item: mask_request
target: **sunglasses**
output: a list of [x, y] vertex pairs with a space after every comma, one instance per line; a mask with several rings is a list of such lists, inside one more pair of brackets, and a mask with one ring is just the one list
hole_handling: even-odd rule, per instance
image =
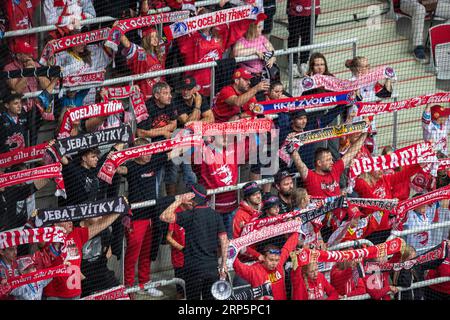
[[267, 252], [267, 254], [274, 254], [279, 255], [281, 254], [281, 250], [279, 249], [269, 249]]

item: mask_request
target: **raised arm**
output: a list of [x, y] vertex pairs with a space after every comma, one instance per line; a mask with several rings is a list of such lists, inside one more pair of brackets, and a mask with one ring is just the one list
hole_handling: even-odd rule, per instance
[[300, 156], [298, 151], [294, 150], [294, 151], [291, 155], [298, 172], [299, 172], [302, 179], [303, 180], [305, 180], [307, 178], [309, 170], [305, 163], [302, 160]]
[[269, 88], [269, 83], [265, 81], [261, 81], [256, 85], [243, 94], [238, 96], [236, 95], [232, 96], [225, 100], [226, 103], [232, 106], [234, 105], [240, 107], [244, 106], [249, 100], [255, 96], [257, 92], [262, 91], [267, 91]]
[[119, 216], [119, 214], [109, 214], [111, 215], [104, 216], [97, 222], [94, 224], [89, 226], [88, 229], [89, 239], [93, 238], [105, 229], [115, 221]]
[[161, 213], [160, 218], [161, 221], [168, 223], [175, 223], [176, 221], [176, 215], [175, 211], [181, 204], [189, 202], [189, 201], [195, 197], [195, 193], [186, 193], [175, 197], [175, 201]]
[[367, 133], [362, 133], [358, 140], [352, 145], [342, 158], [342, 159], [344, 163], [344, 167], [347, 168], [350, 164], [353, 159], [360, 150], [363, 144], [367, 137]]

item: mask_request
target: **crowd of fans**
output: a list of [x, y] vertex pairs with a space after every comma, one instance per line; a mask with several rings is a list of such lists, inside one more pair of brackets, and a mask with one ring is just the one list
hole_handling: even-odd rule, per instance
[[[66, 111], [77, 107], [108, 101], [108, 91], [105, 87], [77, 90], [68, 87], [60, 94], [52, 94], [55, 87], [70, 76], [106, 71], [106, 78], [157, 71], [175, 67], [213, 61], [218, 63], [214, 82], [209, 68], [137, 81], [132, 86], [133, 91], [143, 95], [148, 116], [137, 123], [133, 143], [116, 143], [108, 149], [88, 148], [55, 160], [61, 163], [67, 197], [58, 197], [58, 207], [84, 204], [125, 195], [130, 204], [155, 199], [156, 205], [132, 210], [131, 220], [127, 225], [115, 214], [75, 222], [69, 221], [56, 223], [66, 234], [66, 243], [34, 243], [0, 249], [0, 286], [7, 286], [10, 279], [65, 263], [74, 273], [24, 285], [2, 295], [0, 299], [78, 299], [119, 285], [119, 281], [107, 265], [112, 255], [124, 259], [124, 286], [131, 287], [137, 283], [141, 285], [152, 280], [151, 262], [156, 260], [161, 244], [169, 243], [175, 277], [185, 280], [186, 299], [212, 299], [211, 285], [228, 274], [227, 258], [229, 240], [241, 237], [244, 225], [259, 218], [272, 217], [296, 210], [320, 208], [318, 199], [341, 196], [405, 200], [448, 185], [450, 181], [445, 170], [440, 170], [435, 177], [421, 163], [392, 170], [378, 170], [358, 176], [352, 193], [347, 194], [346, 171], [354, 159], [393, 152], [391, 147], [377, 147], [374, 117], [359, 119], [354, 105], [330, 107], [327, 111], [279, 113], [273, 124], [277, 134], [270, 137], [269, 144], [282, 145], [297, 134], [336, 125], [339, 117], [345, 125], [364, 120], [370, 130], [327, 141], [304, 145], [290, 153], [294, 165], [281, 161], [270, 176], [261, 161], [241, 163], [237, 160], [237, 150], [245, 147], [247, 158], [252, 151], [249, 145], [237, 145], [233, 136], [206, 136], [202, 145], [193, 147], [192, 154], [201, 154], [202, 163], [173, 162], [176, 152], [164, 152], [135, 158], [119, 166], [111, 185], [98, 178], [99, 169], [115, 152], [173, 138], [176, 133], [195, 122], [220, 123], [256, 118], [253, 112], [258, 102], [293, 97], [285, 90], [269, 36], [273, 26], [276, 1], [263, 1], [265, 15], [200, 30], [170, 41], [153, 26], [121, 35], [119, 50], [115, 52], [103, 42], [76, 45], [54, 55], [47, 66], [61, 66], [61, 74], [53, 77], [39, 75], [6, 79], [0, 123], [0, 152], [7, 153], [38, 144], [40, 127], [45, 123], [55, 127], [54, 136], [46, 138], [48, 150], [60, 139], [84, 135], [133, 122], [132, 107], [127, 105], [126, 113], [93, 117], [73, 122], [70, 132], [59, 132]], [[289, 261], [296, 249], [327, 250], [330, 237], [344, 224], [349, 222], [348, 231], [337, 242], [364, 238], [376, 245], [385, 242], [391, 233], [392, 217], [388, 211], [354, 207], [337, 209], [313, 221], [304, 223], [298, 232], [274, 237], [250, 246], [239, 254], [234, 263], [234, 284], [257, 287], [270, 280], [274, 299], [315, 300], [336, 299], [368, 293], [372, 299], [449, 299], [449, 282], [399, 293], [398, 287], [408, 287], [415, 282], [449, 275], [449, 257], [406, 270], [377, 273], [379, 287], [371, 286], [371, 276], [358, 273], [361, 260], [335, 263], [328, 278], [316, 261], [295, 269]], [[82, 20], [104, 15], [125, 19], [147, 14], [148, 10], [169, 6], [174, 10], [190, 10], [191, 17], [243, 4], [223, 1], [217, 6], [196, 9], [193, 1], [150, 1], [42, 0], [45, 25], [57, 25], [57, 30], [48, 34], [48, 42], [85, 31]], [[50, 179], [40, 179], [0, 189], [0, 232], [21, 228], [33, 228], [33, 212], [36, 208], [36, 193], [49, 183]], [[4, 72], [39, 67], [36, 33], [23, 36], [3, 39], [9, 53], [1, 61]], [[445, 108], [434, 105], [425, 107], [422, 118], [424, 141], [431, 141], [441, 158], [448, 157], [447, 141], [449, 114]], [[311, 0], [290, 0], [287, 6], [289, 47], [308, 44], [311, 19]], [[32, 17], [41, 0], [8, 0], [2, 3], [6, 31], [33, 28]], [[444, 200], [411, 210], [404, 225], [405, 230], [450, 220], [449, 201]], [[421, 250], [435, 246], [448, 239], [447, 230], [438, 229], [407, 235], [405, 251], [392, 259], [403, 262], [415, 258]], [[304, 52], [294, 57], [294, 76], [333, 75], [323, 54]], [[355, 93], [358, 101], [376, 101], [389, 98], [393, 91], [393, 80], [387, 79], [360, 88]], [[371, 72], [368, 58], [359, 56], [343, 62], [350, 72], [348, 78], [355, 81]], [[236, 190], [208, 196], [206, 190], [236, 185], [249, 180], [243, 187], [241, 201]], [[1, 167], [2, 174], [39, 167], [42, 162]], [[237, 64], [234, 57], [256, 55], [258, 59]], [[260, 186], [254, 181], [272, 176], [275, 182]], [[302, 93], [306, 95], [328, 93], [321, 87]], [[154, 297], [163, 297], [163, 291], [153, 288], [147, 292]], [[40, 97], [24, 99], [23, 94], [41, 91]], [[421, 38], [416, 35], [416, 56], [420, 56]], [[240, 168], [249, 170], [249, 179], [240, 178]], [[182, 287], [177, 289], [177, 298], [184, 298]], [[320, 12], [320, 1], [316, 1], [316, 20]], [[216, 93], [214, 100], [210, 98], [212, 84]], [[45, 120], [49, 112], [55, 120]], [[122, 175], [128, 186], [123, 189]], [[125, 253], [121, 246], [126, 238]], [[63, 259], [63, 246], [68, 252]], [[117, 20], [108, 26], [117, 27]], [[91, 25], [90, 31], [100, 26]]]

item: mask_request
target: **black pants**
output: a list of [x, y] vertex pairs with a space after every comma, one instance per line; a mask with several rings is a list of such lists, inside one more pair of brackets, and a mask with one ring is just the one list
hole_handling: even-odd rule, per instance
[[[311, 40], [310, 37], [310, 32], [311, 16], [294, 16], [288, 15], [288, 34], [289, 32], [288, 41], [288, 48], [293, 48], [299, 46], [299, 40], [301, 36], [301, 45], [304, 46], [309, 45]], [[300, 53], [300, 63], [307, 63], [309, 56], [309, 51], [305, 51]], [[293, 60], [296, 65], [299, 59], [298, 53], [293, 53]], [[317, 22], [318, 14], [315, 17], [315, 25]]]
[[214, 299], [211, 293], [211, 288], [214, 282], [218, 281], [219, 279], [217, 268], [208, 268], [184, 268], [184, 277], [186, 288], [186, 300], [200, 300], [201, 296], [203, 300], [214, 300]]
[[[179, 278], [185, 280], [184, 270], [181, 266], [181, 268], [174, 268], [174, 273], [176, 278]], [[184, 292], [182, 286], [177, 284], [176, 287], [177, 294], [178, 293], [184, 294]]]

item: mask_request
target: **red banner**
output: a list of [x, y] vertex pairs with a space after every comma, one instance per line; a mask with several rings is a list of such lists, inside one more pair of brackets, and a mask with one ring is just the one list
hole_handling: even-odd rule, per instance
[[70, 87], [86, 85], [93, 84], [101, 84], [104, 82], [105, 78], [105, 70], [101, 70], [103, 71], [98, 71], [89, 73], [79, 74], [71, 76], [67, 76], [63, 78], [63, 86], [66, 87]]
[[207, 123], [199, 121], [192, 122], [187, 128], [192, 130], [196, 134], [200, 134], [204, 136], [242, 134], [255, 133], [270, 132], [272, 125], [272, 119], [243, 119], [238, 121], [218, 123]]
[[25, 244], [46, 242], [47, 243], [55, 242], [64, 243], [66, 239], [66, 234], [64, 233], [62, 228], [56, 227], [44, 227], [46, 228], [25, 229], [21, 229], [6, 231], [0, 233], [0, 249], [8, 248]]
[[24, 148], [16, 149], [15, 150], [0, 154], [0, 167], [6, 168], [21, 163], [36, 159], [42, 159], [45, 153], [46, 148], [48, 145], [48, 143], [43, 143], [38, 145]]
[[130, 300], [129, 296], [126, 292], [126, 288], [122, 285], [116, 287], [94, 294], [83, 298], [80, 300]]
[[114, 100], [119, 99], [123, 99], [130, 98], [130, 103], [133, 108], [135, 116], [137, 123], [139, 123], [147, 119], [149, 115], [148, 114], [147, 108], [145, 103], [145, 99], [143, 95], [140, 91], [135, 89], [134, 86], [125, 86], [121, 87], [111, 87], [107, 88], [108, 94], [108, 99], [112, 99]]

